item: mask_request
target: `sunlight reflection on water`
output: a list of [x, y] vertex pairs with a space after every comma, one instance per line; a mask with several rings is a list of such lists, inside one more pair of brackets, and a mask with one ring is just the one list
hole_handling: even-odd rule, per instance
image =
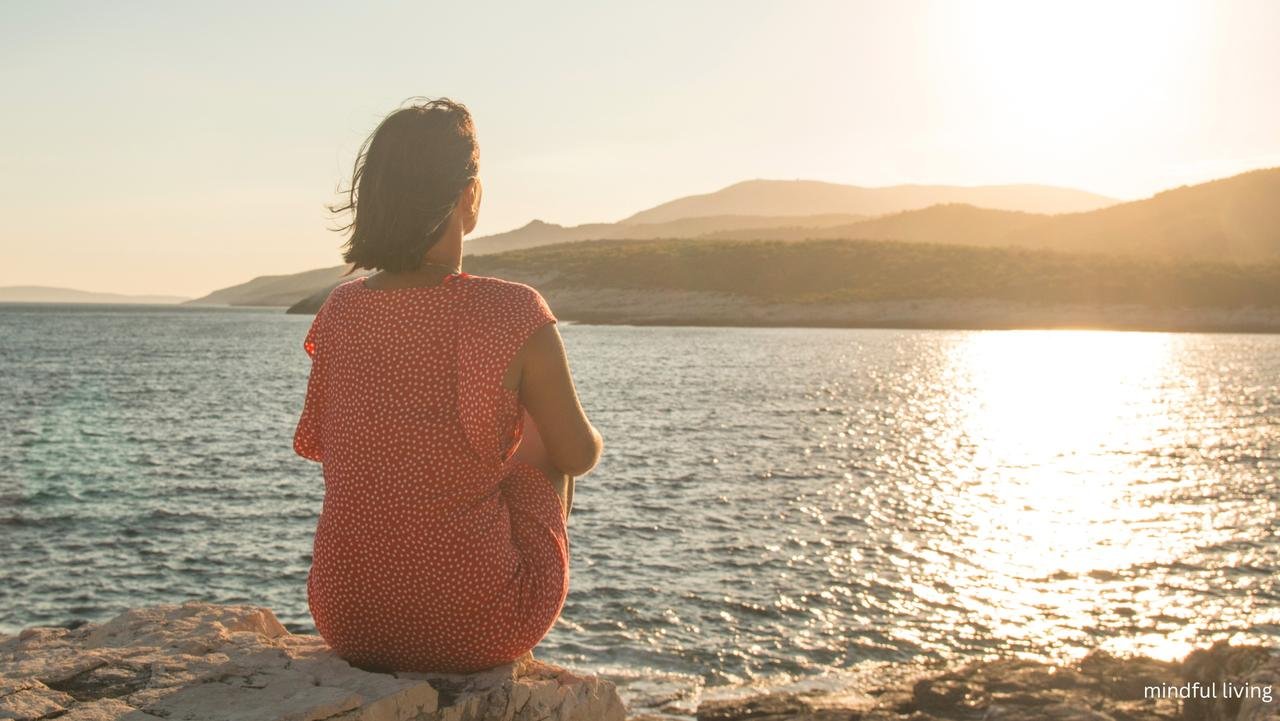
[[[971, 601], [967, 613], [981, 616], [1000, 637], [1038, 637], [1048, 645], [1079, 643], [1078, 635], [1101, 614], [1123, 611], [1106, 592], [1116, 572], [1147, 562], [1168, 562], [1205, 540], [1203, 534], [1182, 532], [1186, 518], [1164, 513], [1150, 504], [1180, 480], [1152, 481], [1142, 461], [1168, 441], [1162, 436], [1186, 425], [1172, 400], [1162, 392], [1179, 373], [1173, 336], [1161, 334], [1122, 334], [1080, 331], [972, 334], [952, 349], [954, 429], [957, 446], [972, 448], [970, 463], [956, 467], [957, 494], [943, 501], [955, 511], [959, 553], [970, 561], [966, 571], [954, 575], [957, 594]], [[1169, 638], [1142, 650], [1166, 656], [1180, 652], [1182, 639]], [[1137, 603], [1149, 607], [1164, 606], [1173, 590], [1155, 588]]]
[[[978, 628], [1026, 655], [1078, 655], [1097, 645], [1169, 658], [1183, 654], [1202, 637], [1205, 613], [1241, 630], [1276, 623], [1275, 608], [1216, 597], [1210, 588], [1186, 588], [1168, 570], [1203, 549], [1239, 536], [1241, 527], [1214, 521], [1221, 505], [1184, 503], [1188, 498], [1216, 496], [1216, 464], [1187, 465], [1180, 458], [1204, 445], [1205, 428], [1196, 422], [1231, 412], [1191, 397], [1203, 380], [1181, 366], [1180, 353], [1188, 337], [1160, 334], [1052, 331], [971, 333], [953, 337], [939, 372], [946, 399], [928, 414], [932, 429], [914, 435], [928, 447], [916, 452], [947, 459], [944, 467], [915, 477], [916, 487], [929, 489], [928, 512], [937, 522], [937, 534], [893, 536], [894, 544], [917, 562], [902, 564], [911, 590], [900, 609], [907, 615], [930, 617], [932, 627], [962, 636]], [[916, 623], [895, 624], [893, 637], [926, 648], [938, 643]], [[1168, 630], [1118, 635], [1102, 630], [1126, 619]], [[1269, 476], [1271, 494], [1259, 493], [1257, 510], [1275, 509], [1274, 476]], [[1276, 551], [1254, 547], [1253, 555], [1274, 560]]]

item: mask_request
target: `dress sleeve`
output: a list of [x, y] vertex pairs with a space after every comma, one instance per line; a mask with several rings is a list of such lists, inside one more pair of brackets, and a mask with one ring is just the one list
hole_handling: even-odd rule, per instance
[[323, 460], [322, 427], [325, 385], [325, 366], [322, 348], [324, 343], [323, 330], [329, 301], [327, 299], [313, 320], [302, 344], [304, 352], [311, 358], [311, 366], [303, 408], [296, 427], [293, 442], [293, 448], [297, 454], [310, 460], [319, 462]]
[[504, 375], [517, 354], [537, 329], [557, 321], [543, 297], [534, 289], [521, 284], [498, 282], [477, 287], [470, 294], [460, 330], [458, 368], [459, 385], [458, 390], [459, 417], [473, 449], [485, 461], [500, 465], [509, 457], [519, 437], [523, 414], [518, 392], [507, 389], [502, 383]]

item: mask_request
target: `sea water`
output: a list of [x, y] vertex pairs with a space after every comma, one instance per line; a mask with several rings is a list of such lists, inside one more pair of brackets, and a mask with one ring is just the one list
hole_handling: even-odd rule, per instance
[[[819, 678], [874, 662], [977, 657], [999, 652], [1062, 659], [1099, 647], [1171, 657], [1212, 639], [1276, 641], [1280, 631], [1280, 336], [1083, 332], [667, 328], [562, 325], [582, 402], [607, 441], [601, 466], [578, 483], [571, 525], [572, 585], [562, 618], [535, 653], [546, 659], [631, 681], [632, 695], [682, 693], [698, 688]], [[295, 631], [311, 630], [305, 595], [311, 536], [324, 493], [320, 468], [292, 454], [291, 439], [309, 367], [300, 344], [311, 319], [266, 309], [0, 304], [0, 632], [85, 618], [100, 621], [130, 606], [190, 599], [269, 606]]]

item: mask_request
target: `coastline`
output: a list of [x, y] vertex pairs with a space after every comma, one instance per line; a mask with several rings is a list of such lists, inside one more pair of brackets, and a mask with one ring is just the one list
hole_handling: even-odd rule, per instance
[[193, 721], [498, 721], [624, 721], [625, 709], [612, 683], [536, 660], [530, 653], [506, 665], [471, 674], [379, 672], [358, 669], [335, 655], [318, 636], [289, 633], [268, 608], [194, 602], [133, 608], [101, 624], [81, 623], [60, 627], [32, 627], [12, 637], [0, 636], [0, 719], [87, 721], [139, 721], [166, 718]]
[[1162, 332], [1280, 333], [1280, 308], [1164, 308], [1139, 305], [1030, 303], [1003, 300], [969, 299], [882, 300], [829, 303], [774, 303], [735, 295], [693, 291], [648, 291], [617, 289], [571, 289], [550, 287], [543, 292], [554, 311], [563, 320], [604, 325], [928, 329], [954, 330], [1075, 329]]
[[[1280, 307], [1215, 308], [1211, 307], [1156, 307], [1138, 304], [1093, 304], [1033, 303], [994, 299], [917, 299], [821, 302], [772, 302], [734, 294], [701, 291], [604, 288], [569, 288], [525, 279], [540, 290], [560, 321], [599, 325], [698, 327], [759, 327], [972, 330], [1052, 330], [1057, 329], [1159, 332], [1246, 333], [1280, 333]], [[285, 311], [291, 314], [314, 314], [328, 295], [328, 288], [294, 304]]]
[[356, 669], [334, 655], [317, 636], [290, 634], [266, 608], [192, 603], [133, 608], [104, 623], [29, 628], [14, 636], [0, 636], [0, 718], [40, 719], [224, 718], [341, 720], [345, 721], [458, 720], [630, 721], [960, 721], [970, 719], [1088, 721], [1262, 721], [1280, 718], [1280, 651], [1220, 641], [1173, 662], [1094, 651], [1074, 662], [1060, 664], [1008, 656], [964, 663], [873, 663], [843, 672], [820, 687], [803, 681], [775, 688], [713, 688], [661, 698], [633, 698], [625, 711], [626, 683], [571, 671], [527, 656], [509, 665], [474, 674], [377, 673]]
[[[845, 688], [817, 691], [783, 689], [720, 699], [712, 693], [697, 706], [696, 721], [830, 721], [853, 719], [861, 721], [960, 721], [970, 719], [997, 719], [1001, 721], [1173, 721], [1272, 721], [1280, 717], [1280, 653], [1273, 649], [1219, 642], [1193, 651], [1180, 661], [1162, 661], [1143, 656], [1119, 656], [1096, 650], [1075, 662], [1060, 664], [1006, 657], [949, 666], [896, 664], [874, 666]], [[633, 720], [658, 721], [660, 714], [628, 717]]]

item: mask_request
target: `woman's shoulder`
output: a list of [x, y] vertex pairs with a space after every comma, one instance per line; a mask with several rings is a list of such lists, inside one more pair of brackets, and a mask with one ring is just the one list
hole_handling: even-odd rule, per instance
[[363, 275], [340, 282], [331, 289], [330, 294], [331, 297], [342, 297], [360, 291], [364, 289], [364, 281], [367, 276]]
[[466, 285], [470, 290], [471, 306], [482, 318], [494, 320], [505, 318], [520, 321], [527, 319], [536, 322], [540, 320], [555, 320], [545, 300], [537, 290], [528, 285], [495, 277], [472, 275], [464, 276]]
[[528, 285], [495, 277], [465, 274], [465, 281], [473, 290], [475, 295], [499, 303], [517, 304], [544, 303], [541, 294], [534, 288]]
[[340, 305], [344, 299], [359, 289], [364, 277], [359, 277], [341, 282], [325, 290], [321, 290], [300, 302], [299, 306], [310, 306], [318, 317], [332, 314], [334, 307]]

